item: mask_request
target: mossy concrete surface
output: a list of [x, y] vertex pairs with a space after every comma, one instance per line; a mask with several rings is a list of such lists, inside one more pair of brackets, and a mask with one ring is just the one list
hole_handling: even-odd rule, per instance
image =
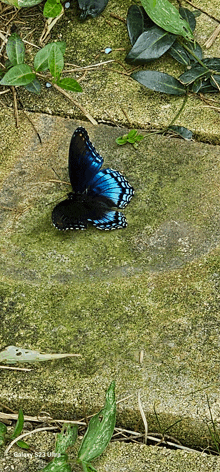
[[[168, 432], [190, 447], [199, 446], [206, 447], [211, 440], [207, 426], [210, 422], [208, 396], [214, 420], [219, 418], [219, 262], [220, 219], [219, 170], [220, 147], [157, 136], [145, 137], [136, 151], [130, 144], [120, 148], [115, 142], [116, 137], [126, 133], [125, 129], [91, 125], [63, 118], [34, 114], [28, 114], [35, 128], [27, 120], [25, 140], [23, 134], [23, 124], [19, 130], [15, 130], [13, 113], [2, 113], [1, 141], [4, 173], [1, 191], [1, 315], [0, 348], [10, 345], [51, 353], [80, 353], [83, 357], [33, 364], [31, 372], [1, 370], [0, 401], [15, 410], [22, 408], [25, 414], [36, 415], [43, 409], [55, 417], [65, 419], [78, 419], [95, 411], [103, 405], [105, 392], [111, 381], [115, 378], [117, 400], [123, 400], [117, 407], [117, 423], [129, 429], [136, 428], [141, 422], [136, 393], [141, 389], [141, 400], [149, 422], [150, 431], [160, 431], [153, 408], [158, 414], [163, 431], [177, 421], [182, 420]], [[59, 182], [53, 171], [53, 167], [63, 181], [69, 182], [67, 166], [68, 148], [72, 133], [78, 124], [85, 124], [92, 141], [104, 159], [104, 167], [112, 167], [122, 172], [135, 189], [135, 195], [125, 210], [128, 226], [125, 230], [103, 231], [90, 227], [85, 231], [58, 232], [51, 224], [51, 212], [58, 199], [63, 199], [71, 187]], [[40, 134], [41, 144], [35, 130]]]
[[[220, 459], [217, 457], [209, 456], [204, 453], [180, 451], [175, 451], [163, 448], [148, 446], [141, 444], [129, 444], [117, 442], [110, 443], [101, 457], [91, 462], [98, 472], [159, 472], [220, 472]], [[55, 440], [55, 435], [49, 431], [37, 433], [29, 439], [29, 443], [34, 447], [34, 452], [11, 449], [6, 457], [4, 457], [0, 463], [4, 472], [10, 472], [14, 470], [17, 472], [22, 472], [26, 470], [29, 472], [36, 472], [43, 469], [46, 465], [54, 452]], [[77, 453], [80, 443], [77, 441], [76, 447], [70, 448], [68, 452], [69, 463], [73, 472], [82, 472], [82, 467], [76, 463]]]
[[[129, 6], [133, 4], [133, 0], [122, 0], [118, 1], [110, 0], [102, 15], [94, 19], [90, 18], [83, 23], [79, 21], [79, 11], [75, 1], [51, 30], [49, 40], [54, 41], [61, 40], [66, 42], [65, 65], [63, 77], [75, 77], [80, 83], [84, 92], [78, 94], [70, 92], [71, 96], [81, 104], [99, 123], [103, 123], [148, 129], [160, 129], [168, 125], [176, 115], [182, 104], [184, 97], [174, 96], [159, 93], [148, 89], [132, 79], [130, 75], [135, 68], [125, 62], [125, 58], [131, 48], [126, 25], [126, 17]], [[214, 94], [207, 94], [203, 97], [191, 94], [184, 109], [176, 123], [193, 131], [198, 140], [219, 144], [219, 116], [220, 102], [219, 93]], [[49, 114], [73, 117], [80, 119], [85, 119], [83, 113], [74, 104], [52, 87], [47, 90], [44, 79], [40, 78], [42, 89], [40, 97], [30, 93], [22, 87], [19, 88], [19, 97], [26, 109]], [[19, 13], [19, 19], [21, 23], [21, 36], [28, 39], [26, 46], [26, 62], [33, 64], [35, 55], [39, 47], [39, 39], [44, 27], [44, 21], [41, 11], [44, 6], [40, 5], [30, 10], [29, 16], [24, 8]], [[205, 43], [219, 23], [212, 18], [202, 13], [197, 19], [195, 38], [201, 44], [205, 57], [219, 57], [220, 35], [218, 36], [210, 49], [206, 49]], [[165, 72], [178, 78], [184, 71], [184, 67], [176, 61], [168, 54], [157, 60], [139, 68], [141, 70], [150, 69]], [[219, 19], [219, 1], [197, 0], [192, 4]], [[11, 94], [6, 94], [2, 99], [8, 105], [13, 105], [13, 99]], [[191, 10], [196, 10], [186, 2], [182, 1], [181, 5]], [[112, 54], [106, 55], [104, 51], [106, 47], [112, 47]], [[102, 63], [106, 63], [100, 67], [96, 65]], [[85, 68], [92, 65], [95, 67]], [[178, 2], [173, 2], [177, 6]]]

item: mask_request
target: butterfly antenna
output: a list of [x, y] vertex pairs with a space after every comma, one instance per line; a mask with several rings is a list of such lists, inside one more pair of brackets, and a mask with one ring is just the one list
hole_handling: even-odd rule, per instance
[[45, 203], [45, 206], [48, 206], [57, 202], [58, 202], [64, 198], [64, 196], [59, 198], [55, 200], [54, 200], [51, 202]]
[[55, 174], [60, 181], [61, 181], [61, 179], [59, 175], [57, 173], [53, 167], [52, 168], [52, 169]]

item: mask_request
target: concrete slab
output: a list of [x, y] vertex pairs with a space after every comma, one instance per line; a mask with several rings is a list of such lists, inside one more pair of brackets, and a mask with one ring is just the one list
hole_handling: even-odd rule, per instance
[[[171, 430], [171, 434], [190, 447], [206, 447], [210, 440], [207, 425], [210, 419], [206, 393], [208, 395], [214, 419], [218, 419], [219, 409], [219, 250], [220, 226], [219, 167], [220, 147], [161, 137], [146, 138], [136, 151], [132, 146], [118, 147], [114, 141], [123, 130], [102, 125], [98, 127], [85, 124], [91, 139], [104, 158], [104, 165], [120, 170], [135, 188], [135, 195], [125, 211], [129, 226], [124, 230], [112, 232], [99, 231], [92, 227], [85, 231], [61, 233], [51, 225], [51, 211], [58, 198], [65, 198], [66, 186], [53, 181], [52, 165], [62, 178], [68, 180], [67, 159], [70, 138], [79, 121], [35, 114], [30, 116], [42, 140], [42, 145], [30, 124], [26, 126], [26, 143], [18, 137], [24, 132], [13, 128], [13, 115], [7, 112], [5, 116], [6, 129], [2, 133], [3, 150], [5, 135], [8, 148], [17, 150], [17, 160], [10, 163], [8, 174], [4, 179], [1, 191], [1, 205], [4, 210], [1, 215], [2, 234], [1, 241], [1, 271], [2, 329], [0, 337], [0, 346], [12, 345], [49, 352], [81, 353], [83, 357], [34, 365], [31, 373], [1, 371], [0, 401], [14, 409], [23, 408], [25, 414], [37, 414], [42, 408], [63, 419], [77, 419], [85, 414], [85, 404], [88, 415], [102, 406], [104, 394], [111, 380], [116, 379], [118, 400], [133, 395], [118, 405], [118, 423], [127, 428], [135, 428], [140, 419], [137, 403], [137, 391], [141, 388], [143, 406], [149, 422], [150, 431], [159, 429], [154, 412], [155, 407], [164, 429], [181, 419]], [[6, 132], [10, 122], [10, 134]], [[140, 363], [140, 352], [144, 357]]]
[[[180, 451], [173, 451], [168, 449], [143, 445], [145, 444], [126, 444], [117, 442], [110, 443], [106, 450], [100, 458], [91, 463], [96, 468], [98, 472], [163, 472], [211, 472], [220, 472], [220, 459], [217, 457], [209, 456], [204, 453]], [[9, 452], [8, 456], [0, 460], [0, 464], [5, 472], [10, 472], [14, 470], [17, 472], [22, 472], [27, 469], [30, 472], [37, 472], [48, 464], [46, 460], [54, 450], [55, 439], [54, 434], [47, 432], [43, 432], [36, 435], [32, 443], [36, 451], [36, 458], [34, 452], [31, 458], [25, 457], [23, 452], [23, 457], [18, 455], [21, 451], [15, 450]], [[69, 462], [74, 472], [82, 472], [82, 468], [75, 462], [78, 449], [74, 447], [68, 452]]]
[[[213, 443], [208, 429], [211, 425], [208, 401], [217, 427], [219, 418], [219, 286], [220, 274], [219, 169], [220, 147], [216, 146], [155, 136], [147, 137], [135, 151], [132, 146], [118, 147], [114, 140], [127, 131], [106, 124], [152, 129], [167, 126], [180, 107], [183, 99], [155, 93], [143, 88], [127, 75], [132, 69], [123, 62], [130, 46], [125, 23], [110, 16], [112, 12], [125, 19], [130, 1], [124, 2], [109, 2], [103, 16], [79, 24], [75, 5], [52, 30], [50, 39], [67, 41], [66, 63], [84, 66], [112, 59], [120, 61], [89, 71], [82, 70], [75, 75], [83, 87], [83, 93], [74, 97], [102, 124], [98, 128], [76, 120], [84, 118], [82, 113], [54, 90], [43, 87], [41, 97], [35, 97], [23, 89], [18, 89], [19, 96], [42, 140], [41, 144], [34, 128], [20, 111], [20, 129], [15, 129], [13, 114], [5, 108], [0, 111], [1, 181], [0, 203], [1, 207], [1, 315], [0, 350], [9, 344], [45, 352], [62, 352], [81, 353], [82, 357], [32, 365], [32, 372], [17, 372], [1, 371], [0, 388], [0, 401], [15, 410], [22, 408], [25, 414], [34, 415], [45, 409], [56, 418], [78, 419], [102, 408], [105, 392], [111, 380], [115, 379], [117, 400], [126, 399], [117, 406], [117, 423], [122, 427], [142, 430], [136, 392], [141, 388], [141, 398], [151, 431], [159, 431], [155, 408], [163, 431], [180, 419], [168, 432], [187, 446], [204, 448]], [[53, 166], [63, 181], [68, 180], [67, 163], [69, 141], [73, 131], [80, 123], [86, 127], [92, 141], [105, 159], [104, 165], [120, 170], [135, 188], [135, 195], [125, 212], [129, 227], [122, 231], [102, 232], [90, 227], [87, 231], [60, 233], [51, 224], [51, 212], [58, 199], [64, 198], [70, 187], [54, 182]], [[201, 454], [167, 450], [131, 444], [110, 444], [103, 456], [96, 464], [99, 470], [136, 471], [220, 471], [219, 459]], [[208, 97], [208, 103], [201, 102], [198, 97], [190, 96], [184, 111], [176, 123], [192, 129], [197, 140], [219, 145], [219, 93]], [[0, 461], [3, 470], [23, 471], [25, 467], [31, 472], [45, 466], [46, 462], [15, 457], [13, 448], [11, 456]], [[22, 36], [28, 35], [30, 42], [37, 43], [44, 24], [37, 6], [34, 16], [22, 25]], [[202, 46], [219, 23], [203, 13], [197, 20], [196, 37]], [[179, 76], [181, 66], [167, 56], [147, 67]], [[192, 4], [218, 18], [219, 1], [194, 0]], [[38, 444], [47, 447], [53, 451], [54, 438], [45, 434]], [[219, 56], [219, 38], [205, 56]], [[33, 60], [36, 49], [28, 46], [28, 62]], [[1, 100], [7, 107], [13, 104], [8, 93]], [[107, 57], [103, 51], [106, 46], [112, 47], [113, 53]], [[25, 14], [22, 10], [18, 18], [23, 19]], [[194, 10], [183, 0], [182, 5]]]

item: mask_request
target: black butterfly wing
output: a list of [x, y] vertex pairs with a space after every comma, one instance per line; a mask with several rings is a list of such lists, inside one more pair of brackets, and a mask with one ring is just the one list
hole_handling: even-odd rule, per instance
[[93, 179], [90, 183], [89, 194], [97, 195], [108, 198], [112, 202], [111, 206], [114, 206], [118, 208], [124, 208], [130, 201], [134, 193], [134, 191], [132, 187], [120, 172], [107, 168], [108, 169], [103, 169], [96, 174]]
[[103, 159], [98, 153], [90, 141], [88, 135], [86, 131], [83, 127], [78, 127], [73, 134], [70, 145], [69, 152], [69, 176], [73, 191], [76, 192], [83, 193], [88, 187], [90, 182], [99, 171], [103, 163]]
[[88, 222], [90, 222], [99, 229], [109, 230], [123, 228], [127, 226], [126, 220], [123, 214], [117, 211], [111, 210], [111, 202], [105, 197], [84, 194], [84, 195], [70, 193], [67, 199], [55, 206], [52, 213], [52, 221], [55, 227], [60, 230], [79, 229], [86, 229]]

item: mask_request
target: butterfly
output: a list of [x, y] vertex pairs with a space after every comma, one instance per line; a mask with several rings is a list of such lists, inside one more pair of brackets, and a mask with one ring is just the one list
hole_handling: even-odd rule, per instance
[[81, 12], [80, 19], [84, 20], [87, 16], [96, 17], [104, 10], [108, 2], [108, 0], [78, 0], [79, 7], [81, 10]]
[[52, 221], [55, 227], [60, 230], [79, 229], [86, 229], [89, 222], [97, 228], [104, 230], [109, 230], [125, 228], [127, 224], [125, 217], [122, 213], [116, 210], [116, 208], [124, 208], [130, 201], [134, 192], [132, 187], [119, 171], [108, 168], [101, 169], [104, 160], [95, 149], [89, 139], [87, 131], [82, 127], [78, 127], [73, 134], [70, 144], [69, 153], [69, 176], [73, 192], [68, 193], [67, 198], [56, 205], [52, 212]]

